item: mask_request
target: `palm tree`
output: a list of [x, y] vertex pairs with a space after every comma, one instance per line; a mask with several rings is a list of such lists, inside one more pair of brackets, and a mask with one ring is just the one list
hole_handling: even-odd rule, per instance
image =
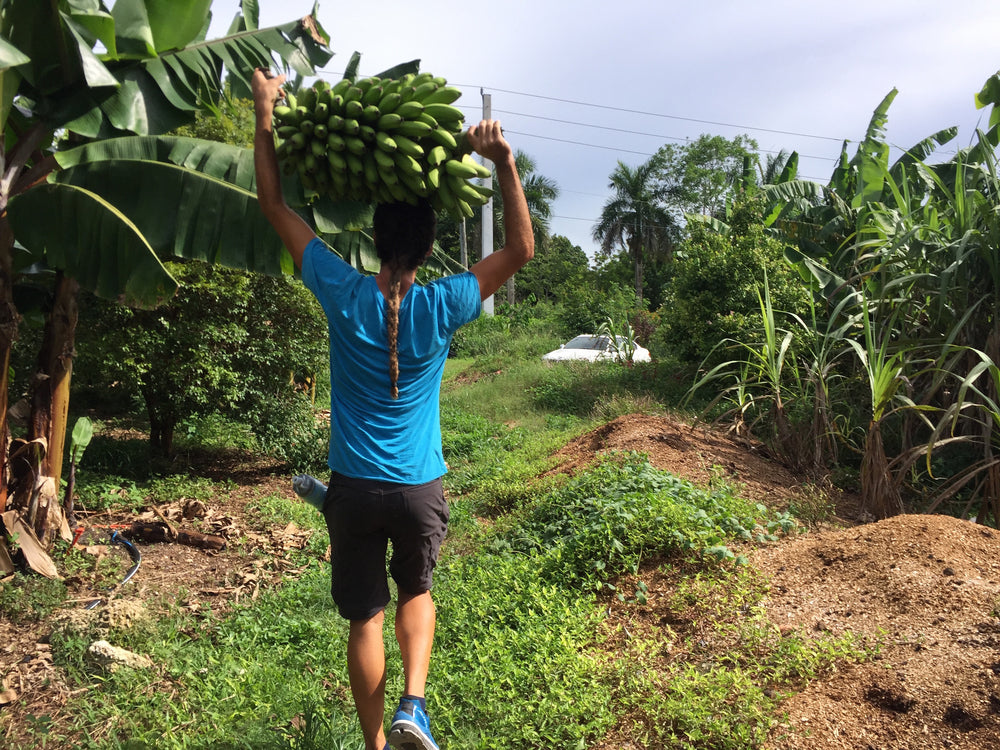
[[[515, 162], [529, 210], [536, 247], [540, 246], [547, 241], [550, 221], [552, 214], [552, 203], [559, 197], [559, 189], [554, 180], [538, 173], [535, 160], [524, 151], [515, 150]], [[494, 227], [494, 236], [499, 244], [503, 245], [503, 201], [500, 192], [495, 190], [493, 215]], [[512, 276], [507, 282], [508, 303], [513, 304], [515, 300], [515, 280]]]
[[661, 256], [670, 257], [677, 228], [675, 220], [663, 203], [665, 190], [659, 180], [661, 157], [659, 153], [642, 165], [632, 168], [620, 161], [611, 176], [609, 185], [614, 191], [612, 197], [604, 206], [599, 220], [592, 233], [594, 240], [599, 242], [603, 253], [610, 255], [616, 247], [626, 250], [634, 263], [636, 296], [641, 301], [643, 289], [643, 268], [646, 261]]
[[[541, 245], [548, 240], [549, 221], [552, 215], [552, 203], [558, 198], [559, 190], [554, 180], [538, 173], [536, 163], [533, 158], [523, 151], [515, 150], [515, 162], [529, 210], [536, 247]], [[493, 235], [495, 244], [502, 246], [504, 242], [503, 231], [503, 199], [499, 190], [494, 190], [493, 201]], [[514, 277], [507, 281], [508, 303], [514, 304]], [[481, 235], [476, 226], [473, 241], [477, 242]]]

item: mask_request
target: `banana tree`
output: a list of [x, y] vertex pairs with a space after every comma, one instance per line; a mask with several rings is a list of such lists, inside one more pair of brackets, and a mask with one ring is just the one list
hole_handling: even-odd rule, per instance
[[[191, 162], [167, 165], [126, 158], [128, 145], [115, 156], [91, 159], [86, 144], [120, 143], [123, 136], [151, 137], [190, 121], [198, 110], [211, 109], [223, 94], [223, 78], [243, 87], [254, 67], [280, 64], [304, 77], [331, 58], [327, 38], [314, 15], [271, 29], [257, 29], [256, 2], [247, 0], [225, 38], [206, 41], [211, 0], [117, 0], [110, 9], [103, 0], [0, 0], [0, 285], [0, 454], [0, 509], [6, 507], [10, 488], [15, 507], [40, 508], [38, 477], [60, 477], [75, 323], [75, 292], [78, 286], [127, 304], [152, 306], [171, 295], [177, 286], [159, 259], [174, 254], [275, 273], [290, 270], [291, 262], [261, 216], [252, 192], [211, 176], [211, 168], [195, 179]], [[30, 266], [44, 266], [57, 274], [56, 299], [32, 392], [32, 413], [26, 438], [8, 454], [7, 396], [10, 354], [19, 318], [12, 292], [19, 273]], [[202, 204], [194, 216], [177, 210], [193, 190]], [[52, 521], [41, 515], [31, 520], [42, 535], [51, 531]]]

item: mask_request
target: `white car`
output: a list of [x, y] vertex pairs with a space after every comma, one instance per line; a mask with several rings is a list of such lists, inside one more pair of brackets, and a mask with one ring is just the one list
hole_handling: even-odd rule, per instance
[[[577, 336], [557, 349], [542, 356], [542, 360], [549, 362], [583, 360], [588, 361], [611, 360], [617, 359], [618, 355], [609, 336], [602, 336], [586, 334]], [[650, 353], [646, 348], [636, 345], [632, 358], [632, 362], [651, 362]], [[620, 349], [625, 347], [625, 339], [620, 336], [617, 338]]]

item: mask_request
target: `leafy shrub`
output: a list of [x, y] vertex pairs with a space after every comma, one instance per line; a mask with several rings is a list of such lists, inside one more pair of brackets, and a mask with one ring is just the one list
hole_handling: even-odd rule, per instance
[[658, 359], [675, 358], [685, 364], [697, 366], [710, 355], [719, 342], [728, 339], [749, 340], [759, 323], [759, 303], [757, 291], [767, 275], [776, 310], [805, 313], [808, 299], [806, 287], [784, 258], [782, 244], [767, 236], [761, 219], [762, 207], [751, 199], [737, 204], [730, 220], [731, 229], [726, 237], [697, 224], [692, 226], [690, 236], [675, 258], [673, 276], [660, 311], [660, 325], [650, 340], [651, 355]]
[[613, 576], [636, 570], [643, 557], [695, 552], [732, 559], [725, 542], [765, 537], [775, 529], [764, 527], [766, 509], [723, 490], [704, 490], [690, 482], [652, 467], [644, 457], [629, 453], [607, 457], [594, 468], [541, 499], [515, 533], [496, 539], [493, 550], [539, 554], [539, 568], [548, 580], [568, 581], [584, 587], [601, 587]]
[[325, 470], [330, 438], [330, 425], [319, 418], [307, 396], [301, 393], [287, 392], [261, 404], [255, 418], [255, 433], [262, 451], [266, 454], [286, 463], [296, 472], [314, 473]]

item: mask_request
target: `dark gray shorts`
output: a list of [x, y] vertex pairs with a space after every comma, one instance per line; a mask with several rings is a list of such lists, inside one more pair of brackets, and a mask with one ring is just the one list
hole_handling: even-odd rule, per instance
[[351, 620], [366, 620], [388, 606], [390, 598], [386, 569], [387, 544], [392, 541], [392, 553], [388, 570], [399, 589], [407, 594], [419, 594], [431, 589], [432, 575], [447, 528], [449, 509], [440, 478], [424, 484], [410, 485], [346, 477], [335, 472], [331, 477], [323, 511], [330, 537], [333, 599], [342, 617]]

